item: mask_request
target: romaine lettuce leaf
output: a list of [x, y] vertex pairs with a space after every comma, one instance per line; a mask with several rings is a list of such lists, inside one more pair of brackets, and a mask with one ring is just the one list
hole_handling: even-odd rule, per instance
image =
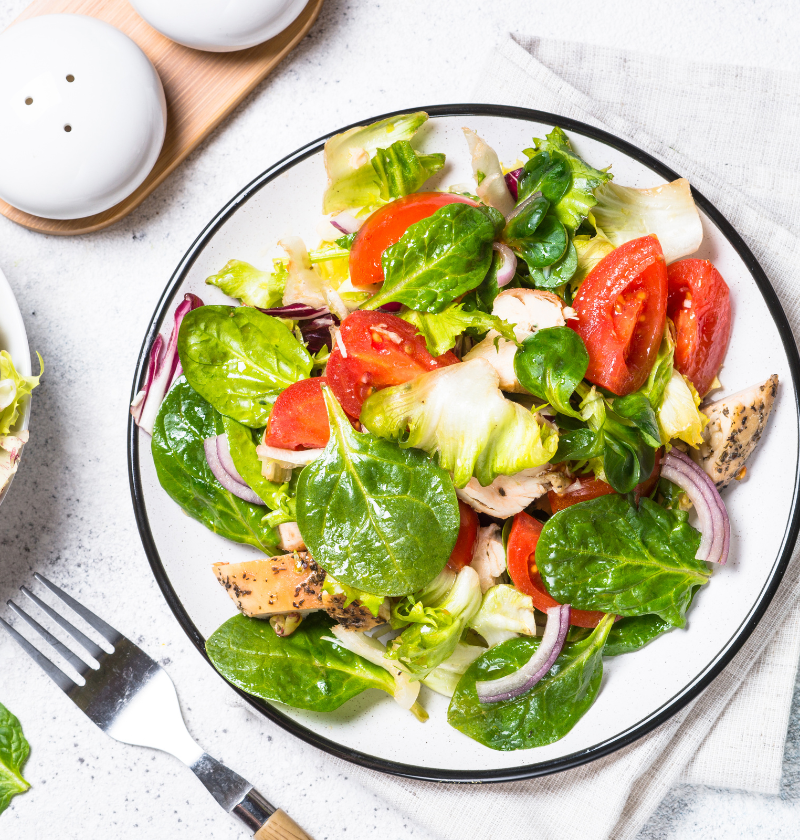
[[501, 584], [489, 588], [485, 593], [479, 610], [468, 625], [485, 639], [490, 648], [521, 634], [531, 636], [536, 635], [536, 626], [534, 610], [531, 596], [522, 593], [513, 586]]
[[281, 305], [288, 274], [286, 268], [280, 260], [274, 260], [274, 269], [272, 273], [259, 270], [250, 264], [239, 260], [230, 260], [220, 272], [207, 278], [205, 282], [210, 285], [215, 285], [226, 295], [240, 300], [243, 304], [267, 309]]
[[558, 436], [521, 405], [506, 399], [500, 390], [498, 374], [486, 360], [478, 358], [426, 373], [407, 383], [378, 391], [365, 401], [360, 418], [363, 425], [373, 433], [400, 442], [401, 448], [416, 447], [437, 458], [440, 466], [452, 472], [455, 487], [464, 487], [473, 474], [483, 486], [490, 484], [498, 474], [511, 475], [548, 462], [558, 447]]
[[15, 424], [20, 415], [24, 399], [30, 395], [33, 389], [39, 385], [43, 370], [43, 363], [39, 355], [40, 371], [39, 376], [22, 376], [17, 372], [9, 353], [5, 350], [0, 352], [0, 435], [7, 435]]

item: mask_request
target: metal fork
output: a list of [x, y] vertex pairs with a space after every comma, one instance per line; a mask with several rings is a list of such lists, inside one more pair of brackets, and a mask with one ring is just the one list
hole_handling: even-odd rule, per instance
[[229, 813], [239, 818], [254, 834], [255, 840], [313, 840], [286, 813], [274, 807], [248, 782], [203, 751], [186, 729], [173, 682], [165, 670], [135, 644], [42, 575], [36, 573], [34, 577], [98, 632], [112, 648], [112, 653], [106, 652], [59, 613], [23, 586], [21, 590], [25, 596], [74, 638], [94, 663], [88, 663], [77, 656], [13, 601], [6, 602], [15, 614], [29, 624], [85, 681], [81, 686], [0, 617], [0, 623], [23, 649], [98, 727], [116, 740], [133, 745], [150, 747], [170, 753], [190, 767], [216, 801]]

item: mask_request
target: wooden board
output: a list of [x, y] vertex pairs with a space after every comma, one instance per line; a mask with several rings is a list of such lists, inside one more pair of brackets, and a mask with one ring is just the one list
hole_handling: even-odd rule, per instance
[[115, 223], [136, 208], [186, 157], [268, 74], [303, 37], [317, 18], [324, 0], [311, 0], [299, 16], [287, 29], [267, 42], [246, 50], [224, 53], [203, 52], [182, 46], [166, 38], [143, 21], [126, 0], [35, 0], [13, 23], [40, 15], [62, 13], [89, 15], [113, 25], [134, 40], [150, 59], [158, 72], [164, 88], [168, 110], [166, 134], [161, 153], [152, 171], [141, 185], [127, 198], [108, 210], [92, 216], [74, 220], [49, 220], [25, 213], [0, 200], [0, 213], [16, 223], [39, 232], [60, 235], [72, 235], [94, 232]]

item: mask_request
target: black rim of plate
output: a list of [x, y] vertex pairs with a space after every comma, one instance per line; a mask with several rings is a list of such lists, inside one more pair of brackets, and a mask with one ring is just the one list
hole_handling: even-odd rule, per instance
[[[798, 500], [800, 477], [796, 464], [791, 514], [777, 559], [752, 609], [721, 651], [703, 671], [659, 709], [621, 733], [594, 746], [557, 759], [499, 770], [458, 770], [427, 768], [390, 761], [342, 746], [306, 728], [275, 707], [232, 686], [251, 706], [292, 734], [323, 751], [366, 768], [413, 779], [447, 782], [508, 782], [546, 775], [577, 767], [626, 747], [662, 724], [701, 693], [727, 665], [757, 626], [776, 592], [788, 564], [800, 527]], [[353, 126], [346, 127], [313, 141], [276, 163], [245, 187], [219, 211], [193, 243], [174, 272], [154, 312], [139, 355], [131, 396], [138, 392], [145, 377], [150, 349], [175, 295], [194, 262], [220, 227], [260, 189], [301, 161], [320, 151], [328, 138]], [[613, 147], [641, 163], [665, 179], [672, 180], [681, 177], [651, 155], [609, 133], [576, 120], [549, 113], [517, 107], [476, 104], [457, 104], [394, 111], [353, 125], [424, 109], [431, 117], [490, 116], [555, 125]], [[139, 443], [136, 425], [129, 416], [127, 445], [130, 488], [138, 529], [153, 572], [165, 598], [180, 625], [212, 668], [205, 651], [203, 638], [172, 587], [157, 550], [148, 519], [139, 467]], [[776, 294], [760, 264], [731, 224], [703, 195], [692, 189], [697, 206], [712, 220], [740, 256], [759, 289], [778, 328], [794, 382], [795, 411], [800, 413], [800, 360], [791, 329]]]

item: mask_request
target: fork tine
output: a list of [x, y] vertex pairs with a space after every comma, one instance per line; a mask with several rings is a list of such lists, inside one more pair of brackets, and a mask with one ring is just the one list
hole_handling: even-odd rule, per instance
[[92, 670], [90, 666], [68, 648], [13, 601], [9, 600], [7, 603], [11, 610], [31, 627], [63, 657], [79, 674], [84, 679], [89, 670]]
[[72, 679], [65, 674], [35, 647], [4, 620], [0, 617], [0, 623], [11, 636], [14, 640], [47, 674], [64, 692], [69, 693], [78, 686]]
[[38, 572], [33, 576], [70, 607], [105, 638], [113, 647], [125, 637], [118, 631], [46, 578]]
[[75, 627], [66, 619], [30, 591], [25, 586], [21, 586], [21, 591], [44, 612], [72, 636], [79, 644], [83, 646], [90, 655], [99, 662], [108, 654], [93, 641]]

